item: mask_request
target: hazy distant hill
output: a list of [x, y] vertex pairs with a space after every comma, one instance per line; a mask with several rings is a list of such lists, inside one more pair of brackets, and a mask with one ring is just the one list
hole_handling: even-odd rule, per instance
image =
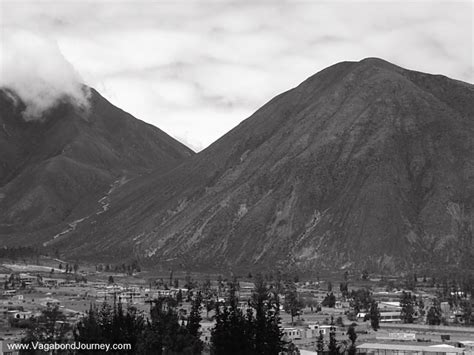
[[72, 105], [64, 103], [49, 111], [40, 120], [25, 122], [21, 115], [24, 106], [19, 98], [11, 90], [0, 90], [0, 241], [24, 245], [43, 241], [60, 231], [69, 223], [104, 209], [105, 200], [98, 201], [110, 192], [111, 187], [116, 187], [126, 180], [151, 171], [166, 172], [194, 153], [184, 146], [157, 128], [138, 120], [112, 105], [95, 91], [91, 90], [91, 108], [86, 112], [75, 109]]
[[456, 264], [466, 262], [472, 255], [472, 217], [474, 198], [474, 86], [445, 77], [406, 70], [379, 59], [370, 58], [357, 62], [342, 62], [317, 73], [295, 88], [276, 97], [239, 125], [208, 148], [164, 175], [159, 172], [134, 180], [112, 194], [109, 210], [57, 241], [57, 246], [84, 257], [136, 257], [154, 264], [191, 268], [240, 269], [295, 267], [310, 270], [325, 266], [371, 265], [398, 268], [418, 264], [450, 262]]

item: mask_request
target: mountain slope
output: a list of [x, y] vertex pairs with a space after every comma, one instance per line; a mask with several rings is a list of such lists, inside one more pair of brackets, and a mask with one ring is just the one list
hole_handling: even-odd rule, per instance
[[74, 255], [123, 255], [166, 265], [200, 268], [253, 268], [296, 267], [309, 270], [323, 266], [370, 265], [398, 268], [416, 264], [467, 260], [472, 250], [472, 233], [462, 234], [460, 220], [467, 226], [471, 223], [474, 192], [474, 89], [472, 85], [441, 76], [409, 71], [379, 59], [369, 58], [358, 62], [343, 62], [323, 70], [293, 89], [276, 97], [210, 147], [165, 175], [150, 175], [125, 186], [114, 195], [110, 210], [97, 218], [92, 225], [82, 225], [81, 237], [67, 238], [68, 247]]
[[98, 200], [107, 194], [112, 185], [151, 171], [166, 172], [193, 154], [190, 150], [158, 129], [138, 120], [112, 105], [95, 91], [91, 89], [90, 108], [86, 111], [80, 110], [67, 103], [62, 103], [48, 112], [39, 120], [25, 122], [21, 116], [24, 106], [14, 93], [6, 89], [0, 92], [0, 239], [6, 243], [37, 243], [49, 237], [69, 223], [100, 210]]

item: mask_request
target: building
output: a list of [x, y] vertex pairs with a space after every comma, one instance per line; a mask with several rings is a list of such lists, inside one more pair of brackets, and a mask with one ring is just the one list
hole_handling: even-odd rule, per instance
[[31, 287], [32, 285], [36, 284], [38, 280], [37, 276], [35, 276], [25, 273], [20, 273], [19, 277], [21, 282], [27, 287]]
[[463, 355], [468, 354], [464, 348], [458, 348], [444, 344], [432, 346], [426, 346], [402, 344], [395, 344], [365, 343], [357, 346], [357, 353], [360, 354], [389, 355], [459, 355], [457, 354]]
[[399, 311], [396, 311], [392, 312], [380, 312], [380, 322], [383, 323], [388, 323], [401, 322], [401, 312]]
[[23, 311], [17, 310], [7, 311], [8, 317], [10, 317], [16, 319], [28, 319], [32, 317], [33, 313], [30, 311]]
[[302, 330], [297, 328], [290, 328], [284, 327], [283, 330], [284, 338], [288, 338], [287, 339], [292, 341], [294, 340], [298, 340], [302, 339]]

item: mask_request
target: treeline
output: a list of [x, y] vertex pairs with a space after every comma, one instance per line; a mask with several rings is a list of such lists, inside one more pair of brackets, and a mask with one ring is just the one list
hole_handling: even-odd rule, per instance
[[39, 255], [40, 251], [37, 248], [29, 246], [23, 247], [22, 246], [18, 247], [8, 247], [4, 246], [6, 247], [0, 248], [0, 258], [12, 259], [13, 260], [21, 258], [33, 257]]
[[131, 275], [136, 272], [141, 272], [141, 268], [138, 262], [139, 261], [134, 260], [134, 261], [130, 263], [114, 264], [115, 265], [109, 264], [97, 264], [95, 268], [96, 268], [96, 271], [101, 272], [118, 272], [125, 273], [129, 275]]
[[79, 269], [79, 265], [76, 263], [72, 265], [66, 263], [64, 267], [63, 268], [63, 264], [60, 262], [58, 266], [59, 271], [64, 269], [65, 273], [72, 273], [74, 270], [74, 274], [75, 272], [76, 274]]
[[186, 322], [180, 320], [177, 308], [177, 300], [171, 297], [164, 297], [154, 300], [148, 318], [133, 307], [129, 307], [124, 311], [120, 302], [113, 305], [103, 304], [101, 308], [91, 307], [86, 316], [78, 324], [74, 332], [74, 340], [87, 343], [131, 344], [131, 350], [120, 351], [120, 354], [192, 354], [200, 354], [203, 348], [203, 342], [199, 339], [200, 317], [200, 300], [198, 296], [193, 300], [191, 313]]
[[[201, 301], [198, 295], [192, 303], [190, 316], [185, 320], [180, 318], [177, 308], [178, 304], [175, 298], [169, 297], [162, 297], [152, 302], [149, 314], [138, 311], [134, 306], [128, 306], [125, 310], [121, 302], [115, 302], [111, 305], [105, 302], [99, 307], [91, 305], [84, 318], [74, 326], [67, 322], [66, 318], [57, 306], [46, 308], [38, 318], [32, 319], [31, 325], [22, 341], [24, 343], [66, 344], [74, 341], [86, 344], [130, 344], [130, 349], [109, 352], [113, 354], [142, 354], [146, 355], [201, 354], [203, 348], [203, 344], [199, 337]], [[79, 354], [98, 354], [93, 350], [79, 350]], [[58, 354], [72, 354], [75, 352], [59, 351]]]
[[[31, 326], [22, 342], [27, 343], [35, 342], [64, 344], [75, 341], [85, 343], [131, 344], [131, 350], [122, 350], [115, 354], [147, 354], [160, 355], [183, 354], [201, 354], [206, 346], [201, 339], [201, 317], [203, 298], [201, 292], [195, 292], [192, 299], [189, 315], [185, 316], [178, 310], [179, 302], [174, 296], [161, 297], [151, 302], [150, 313], [141, 312], [132, 306], [124, 308], [120, 300], [116, 300], [112, 305], [105, 303], [99, 307], [91, 305], [85, 316], [75, 327], [71, 326], [57, 307], [50, 307], [39, 317], [32, 320]], [[262, 277], [256, 277], [255, 286], [251, 299], [243, 306], [235, 295], [238, 283], [234, 281], [228, 282], [226, 300], [214, 303], [215, 325], [210, 333], [210, 342], [208, 351], [213, 355], [242, 354], [256, 355], [261, 354], [275, 355], [295, 347], [291, 343], [287, 343], [282, 340], [283, 333], [280, 327], [280, 305], [278, 296], [273, 287], [265, 282]], [[89, 354], [95, 353], [85, 350], [78, 353]]]
[[245, 312], [238, 306], [238, 300], [235, 294], [236, 290], [235, 283], [229, 284], [229, 295], [225, 304], [217, 303], [215, 307], [215, 316], [216, 324], [211, 333], [211, 353], [216, 355], [225, 354], [233, 355], [244, 354], [254, 355], [261, 354], [278, 354], [286, 349], [289, 344], [285, 343], [282, 339], [283, 334], [279, 326], [280, 322], [280, 318], [279, 314], [280, 306], [278, 294], [268, 287], [262, 277], [258, 276], [255, 281], [255, 288], [251, 299], [248, 303], [248, 307]]

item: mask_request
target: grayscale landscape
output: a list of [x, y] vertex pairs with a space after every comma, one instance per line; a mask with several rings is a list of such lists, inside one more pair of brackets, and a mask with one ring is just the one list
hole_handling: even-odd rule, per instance
[[[474, 77], [471, 3], [382, 2], [273, 2], [252, 4], [196, 2], [190, 5], [149, 1], [112, 3], [98, 0], [85, 4], [33, 1], [1, 3], [0, 152], [0, 277], [1, 284], [0, 354], [52, 353], [57, 354], [350, 354], [474, 354]], [[355, 21], [348, 13], [358, 13], [363, 22]]]

